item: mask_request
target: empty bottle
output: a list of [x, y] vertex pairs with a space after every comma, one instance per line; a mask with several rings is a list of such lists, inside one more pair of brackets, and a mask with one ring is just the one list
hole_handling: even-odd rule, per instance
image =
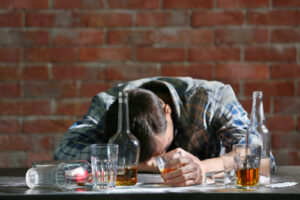
[[263, 95], [261, 91], [255, 91], [253, 92], [252, 101], [252, 108], [251, 112], [250, 121], [249, 133], [258, 135], [260, 141], [261, 149], [260, 182], [261, 185], [266, 185], [270, 183], [270, 168], [271, 162], [270, 158], [271, 148], [271, 134], [267, 128], [265, 124], [265, 119], [263, 105]]

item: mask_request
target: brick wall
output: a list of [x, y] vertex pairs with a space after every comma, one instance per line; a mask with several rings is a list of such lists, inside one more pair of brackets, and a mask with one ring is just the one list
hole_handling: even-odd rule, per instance
[[251, 105], [251, 95], [253, 90], [262, 90], [264, 94], [264, 103], [268, 126], [273, 135], [272, 141], [273, 151], [279, 165], [300, 165], [300, 16], [300, 0], [295, 0], [0, 0], [0, 167], [28, 167], [32, 161], [51, 159], [55, 148], [60, 138], [72, 123], [84, 115], [94, 94], [107, 89], [121, 81], [153, 76], [191, 76], [197, 78], [222, 81], [231, 84], [243, 105], [249, 112]]

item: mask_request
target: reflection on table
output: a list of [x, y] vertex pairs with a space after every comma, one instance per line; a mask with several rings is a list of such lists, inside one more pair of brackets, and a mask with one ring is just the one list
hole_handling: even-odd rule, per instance
[[[260, 187], [254, 191], [243, 191], [235, 189], [234, 185], [225, 186], [224, 184], [220, 183], [205, 185], [198, 185], [186, 187], [172, 187], [164, 184], [159, 174], [138, 174], [138, 183], [134, 186], [117, 186], [116, 189], [110, 190], [106, 190], [99, 192], [93, 192], [91, 189], [91, 185], [78, 189], [75, 191], [58, 191], [43, 189], [29, 189], [26, 185], [25, 180], [25, 176], [4, 176], [5, 172], [0, 170], [0, 199], [54, 199], [57, 195], [57, 199], [85, 199], [88, 194], [89, 198], [102, 199], [131, 199], [129, 200], [138, 199], [164, 199], [186, 199], [186, 200], [207, 198], [212, 199], [249, 199], [253, 200], [253, 198], [275, 199], [287, 197], [290, 199], [300, 199], [300, 166], [279, 166], [276, 172], [272, 176], [272, 183], [274, 187], [276, 183], [293, 182], [299, 183], [293, 186], [277, 188], [265, 187]], [[6, 174], [11, 173], [8, 168]]]

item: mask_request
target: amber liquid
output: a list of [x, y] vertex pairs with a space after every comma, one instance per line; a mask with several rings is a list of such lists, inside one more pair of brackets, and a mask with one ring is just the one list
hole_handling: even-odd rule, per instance
[[244, 187], [248, 187], [257, 186], [259, 181], [259, 168], [254, 168], [250, 169], [240, 169], [235, 172], [236, 174], [237, 179], [236, 182], [237, 186]]
[[163, 174], [176, 170], [171, 168], [169, 169], [164, 169], [160, 172]]
[[117, 175], [116, 181], [116, 185], [119, 186], [124, 186], [135, 185], [137, 182], [137, 171], [138, 173], [137, 167], [133, 167], [129, 168], [125, 168], [125, 173], [121, 175]]

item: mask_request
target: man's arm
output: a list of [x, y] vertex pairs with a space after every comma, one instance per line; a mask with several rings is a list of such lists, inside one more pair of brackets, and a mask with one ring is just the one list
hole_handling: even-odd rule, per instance
[[104, 126], [104, 120], [106, 111], [109, 105], [113, 102], [114, 98], [106, 93], [100, 93], [92, 98], [92, 102], [87, 113], [84, 118], [84, 119], [77, 122], [72, 125], [63, 137], [60, 142], [56, 149], [54, 156], [54, 160], [64, 160], [71, 159], [69, 160], [79, 159], [90, 160], [90, 144], [102, 142], [106, 142], [108, 139], [103, 132]]

